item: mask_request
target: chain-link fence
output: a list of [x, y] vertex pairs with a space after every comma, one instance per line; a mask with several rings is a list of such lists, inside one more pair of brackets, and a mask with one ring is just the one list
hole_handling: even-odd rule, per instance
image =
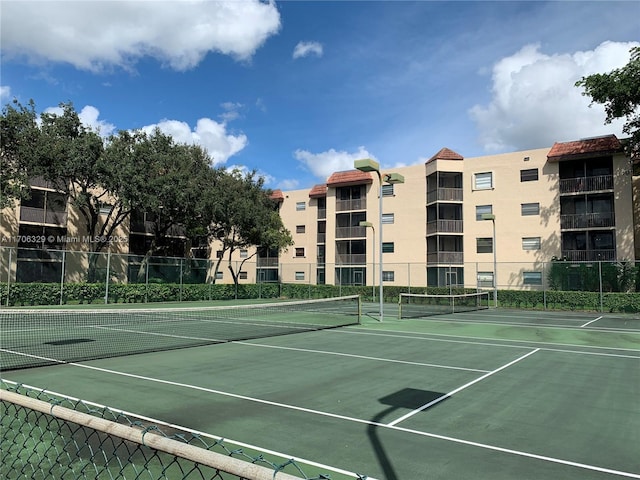
[[[304, 258], [289, 257], [280, 259], [253, 257], [232, 262], [190, 258], [160, 257], [54, 250], [35, 250], [0, 247], [0, 298], [2, 305], [29, 304], [103, 303], [205, 300], [220, 298], [211, 285], [226, 285], [231, 296], [239, 297], [234, 280], [246, 291], [249, 285], [253, 287], [244, 296], [263, 298], [286, 295], [281, 285], [296, 286], [299, 298], [307, 287], [309, 298], [319, 295], [311, 293], [324, 284], [336, 286], [338, 295], [353, 293], [353, 287], [366, 299], [378, 300], [381, 275], [384, 288], [394, 292], [399, 289], [407, 293], [426, 288], [438, 288], [453, 293], [457, 289], [503, 292], [513, 291], [538, 292], [545, 299], [550, 292], [593, 292], [600, 296], [599, 304], [603, 304], [604, 294], [640, 292], [640, 262], [612, 262], [608, 261], [576, 262], [561, 260], [545, 262], [472, 262], [435, 266], [425, 263], [384, 263], [381, 272], [379, 263], [342, 264], [310, 263]], [[32, 288], [34, 283], [47, 284], [47, 288], [40, 290]], [[32, 285], [27, 295], [24, 285]]]
[[[15, 479], [126, 479], [219, 480], [236, 479], [259, 480], [285, 480], [310, 479], [303, 470], [302, 462], [291, 459], [267, 458], [264, 454], [240, 448], [232, 442], [179, 430], [173, 427], [155, 425], [109, 408], [52, 394], [46, 391], [2, 381], [0, 385], [0, 405], [3, 411], [0, 419], [2, 446], [0, 450], [0, 477], [8, 480]], [[313, 477], [317, 480], [330, 478], [325, 472]], [[355, 474], [354, 478], [364, 480], [368, 477]]]

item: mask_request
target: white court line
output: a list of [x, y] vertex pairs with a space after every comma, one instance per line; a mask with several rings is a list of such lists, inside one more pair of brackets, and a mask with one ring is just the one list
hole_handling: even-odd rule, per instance
[[278, 407], [304, 412], [356, 423], [403, 432], [478, 448], [538, 460], [594, 471], [617, 475], [629, 478], [640, 479], [640, 474], [622, 471], [551, 457], [526, 452], [442, 435], [395, 426], [391, 426], [377, 422], [299, 407], [265, 400], [197, 386], [117, 371], [75, 363], [68, 363], [68, 365], [152, 382], [196, 390]]
[[[517, 339], [498, 339], [499, 341], [513, 343], [519, 345], [515, 345], [466, 340], [451, 340], [454, 339], [471, 339], [491, 341], [496, 341], [496, 338], [488, 337], [476, 337], [460, 335], [430, 333], [410, 334], [411, 332], [389, 330], [360, 328], [356, 330], [350, 329], [352, 327], [345, 327], [344, 329], [338, 330], [334, 329], [325, 331], [333, 333], [343, 333], [364, 335], [383, 336], [416, 339], [432, 341], [459, 343], [511, 348], [520, 348], [524, 349], [533, 348], [528, 345], [546, 345], [562, 347], [569, 347], [634, 352], [640, 354], [640, 350], [629, 348], [610, 347], [586, 345], [579, 345], [568, 343], [545, 342], [541, 341]], [[546, 350], [560, 350], [549, 347], [543, 348]], [[600, 353], [601, 355], [616, 356], [620, 355]], [[637, 356], [627, 356], [630, 358], [640, 358]], [[446, 338], [430, 338], [432, 337], [448, 337]], [[576, 351], [576, 353], [589, 353], [585, 352]]]
[[422, 406], [387, 424], [389, 426], [393, 426], [438, 403], [471, 386], [515, 364], [541, 350], [538, 348], [490, 372], [440, 397]]
[[485, 370], [436, 364], [425, 363], [375, 357], [352, 354], [303, 348], [299, 348], [279, 346], [263, 344], [238, 341], [234, 341], [229, 343], [244, 345], [247, 346], [269, 348], [287, 350], [311, 353], [317, 353], [369, 360], [380, 361], [390, 363], [396, 363], [410, 365], [457, 370], [485, 373], [490, 371]]
[[580, 328], [586, 327], [587, 326], [603, 318], [603, 316], [600, 316], [595, 319], [581, 325]]

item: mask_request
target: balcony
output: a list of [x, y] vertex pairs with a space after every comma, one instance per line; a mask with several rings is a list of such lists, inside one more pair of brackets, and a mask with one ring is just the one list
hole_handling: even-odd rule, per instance
[[257, 260], [257, 267], [278, 267], [279, 263], [279, 258], [277, 257], [258, 257]]
[[343, 211], [362, 210], [366, 210], [366, 199], [361, 199], [339, 200], [336, 201], [336, 211]]
[[588, 192], [612, 190], [613, 188], [613, 175], [599, 175], [601, 176], [584, 177], [564, 179], [560, 179], [559, 184], [560, 193], [562, 194], [583, 193]]
[[326, 243], [326, 233], [318, 233], [317, 236], [317, 244], [322, 244]]
[[317, 219], [326, 219], [326, 208], [318, 208], [317, 211]]
[[366, 237], [366, 227], [354, 226], [350, 226], [348, 227], [336, 227], [336, 238], [362, 238]]
[[[131, 233], [136, 234], [144, 234], [151, 235], [155, 234], [156, 228], [155, 222], [149, 221], [139, 222], [141, 221], [132, 221], [130, 227]], [[164, 235], [168, 237], [184, 237], [186, 233], [186, 228], [182, 225], [171, 225], [167, 230]]]
[[434, 221], [428, 221], [426, 226], [427, 228], [427, 234], [442, 233], [463, 233], [463, 220], [436, 220]]
[[611, 249], [607, 250], [601, 249], [603, 250], [562, 250], [562, 257], [570, 261], [574, 261], [578, 262], [583, 261], [616, 261], [616, 249]]
[[344, 254], [336, 253], [336, 265], [366, 265], [366, 254]]
[[427, 192], [427, 204], [432, 203], [438, 201], [442, 201], [446, 202], [451, 201], [463, 201], [463, 189], [459, 188], [438, 188], [438, 189]]
[[608, 212], [604, 213], [572, 214], [560, 215], [561, 229], [566, 230], [575, 229], [598, 228], [615, 226], [615, 217], [613, 212]]
[[41, 208], [39, 208], [20, 206], [20, 222], [28, 222], [40, 224], [47, 224], [61, 226], [66, 226], [67, 220], [67, 212], [57, 211], [52, 211]]
[[427, 253], [427, 264], [436, 264], [453, 265], [451, 264], [461, 265], [464, 263], [463, 256], [464, 258], [463, 252], [443, 251], [432, 253]]

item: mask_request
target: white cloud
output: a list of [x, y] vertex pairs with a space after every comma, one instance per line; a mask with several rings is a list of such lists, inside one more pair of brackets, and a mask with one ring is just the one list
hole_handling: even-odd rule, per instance
[[24, 56], [33, 62], [51, 61], [69, 63], [80, 69], [96, 71], [115, 66], [129, 68], [140, 58], [146, 56], [153, 57], [176, 70], [185, 70], [195, 67], [209, 51], [229, 55], [239, 60], [248, 60], [265, 41], [280, 30], [280, 15], [274, 3], [254, 0], [216, 2], [204, 0], [182, 1], [68, 1], [43, 2], [25, 1], [3, 2], [1, 37], [3, 56]]
[[214, 120], [207, 118], [202, 118], [197, 121], [196, 127], [192, 130], [190, 126], [185, 122], [176, 120], [164, 120], [156, 124], [146, 126], [140, 129], [148, 133], [152, 132], [157, 128], [166, 135], [169, 135], [178, 143], [194, 144], [199, 145], [206, 149], [212, 158], [213, 165], [224, 163], [232, 156], [244, 149], [248, 143], [247, 135], [241, 134], [235, 135], [228, 133], [226, 123], [219, 123]]
[[8, 100], [11, 95], [11, 88], [8, 86], [0, 86], [0, 101], [4, 102]]
[[621, 136], [623, 120], [604, 125], [605, 115], [603, 106], [595, 104], [590, 108], [591, 99], [582, 95], [582, 89], [575, 86], [575, 82], [585, 76], [595, 73], [604, 73], [623, 66], [630, 60], [629, 50], [639, 43], [604, 42], [593, 50], [576, 52], [572, 54], [547, 54], [540, 52], [540, 45], [527, 45], [513, 55], [500, 60], [493, 66], [493, 98], [488, 105], [476, 105], [468, 112], [478, 127], [481, 143], [487, 151], [494, 152], [551, 146], [555, 141], [565, 141], [612, 133]]
[[349, 170], [354, 169], [354, 161], [358, 159], [369, 158], [374, 159], [376, 158], [361, 145], [355, 153], [349, 153], [345, 151], [337, 151], [333, 149], [323, 152], [315, 154], [307, 151], [298, 149], [294, 152], [294, 157], [302, 163], [311, 171], [313, 175], [325, 181], [333, 172]]
[[[114, 125], [104, 120], [98, 118], [100, 114], [99, 110], [93, 106], [87, 105], [77, 112], [80, 122], [86, 127], [90, 128], [102, 137], [107, 137], [115, 132], [116, 128]], [[56, 106], [58, 107], [50, 107], [45, 109], [43, 113], [51, 113], [57, 115], [63, 115], [63, 108]]]
[[295, 46], [293, 54], [294, 59], [300, 58], [312, 55], [314, 55], [318, 57], [322, 57], [323, 53], [323, 47], [321, 43], [317, 42], [303, 42], [301, 41]]
[[282, 189], [283, 190], [293, 190], [298, 189], [300, 183], [298, 180], [294, 179], [286, 179], [279, 182], [278, 183], [278, 188]]

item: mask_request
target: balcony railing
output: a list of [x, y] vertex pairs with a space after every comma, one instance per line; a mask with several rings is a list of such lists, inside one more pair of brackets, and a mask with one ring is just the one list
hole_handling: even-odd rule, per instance
[[613, 175], [599, 175], [601, 176], [584, 177], [564, 179], [561, 179], [559, 183], [560, 193], [565, 194], [597, 191], [612, 190], [613, 188]]
[[[131, 233], [146, 234], [154, 234], [155, 232], [156, 226], [155, 222], [148, 221], [142, 222], [135, 221], [137, 222], [132, 222], [130, 227]], [[185, 227], [181, 225], [173, 225], [168, 228], [165, 234], [166, 236], [173, 237], [184, 237], [186, 233]]]
[[463, 258], [464, 257], [463, 252], [444, 252], [440, 251], [442, 252], [427, 253], [427, 264], [444, 264], [448, 265], [453, 264], [460, 264], [460, 265], [464, 263]]
[[441, 188], [427, 192], [427, 203], [432, 203], [438, 201], [463, 201], [463, 189], [459, 188]]
[[336, 227], [336, 238], [361, 238], [366, 237], [366, 227], [354, 226], [348, 227]]
[[336, 265], [366, 265], [366, 254], [342, 254], [336, 253]]
[[568, 260], [573, 261], [616, 261], [616, 249], [610, 249], [608, 250], [562, 250], [562, 256]]
[[615, 225], [615, 217], [613, 212], [609, 212], [605, 213], [572, 214], [561, 215], [560, 218], [561, 229], [567, 230], [568, 229], [577, 229], [610, 227]]
[[336, 200], [336, 211], [341, 211], [362, 210], [366, 210], [366, 199], [353, 199], [349, 200]]
[[38, 208], [21, 206], [20, 211], [20, 221], [25, 222], [30, 222], [34, 223], [55, 225], [62, 226], [66, 226], [67, 220], [67, 212], [59, 212]]
[[326, 208], [318, 208], [317, 211], [317, 219], [326, 219]]
[[436, 220], [427, 222], [427, 234], [440, 233], [463, 233], [463, 220]]
[[258, 257], [257, 260], [257, 267], [278, 267], [279, 265], [279, 257]]

